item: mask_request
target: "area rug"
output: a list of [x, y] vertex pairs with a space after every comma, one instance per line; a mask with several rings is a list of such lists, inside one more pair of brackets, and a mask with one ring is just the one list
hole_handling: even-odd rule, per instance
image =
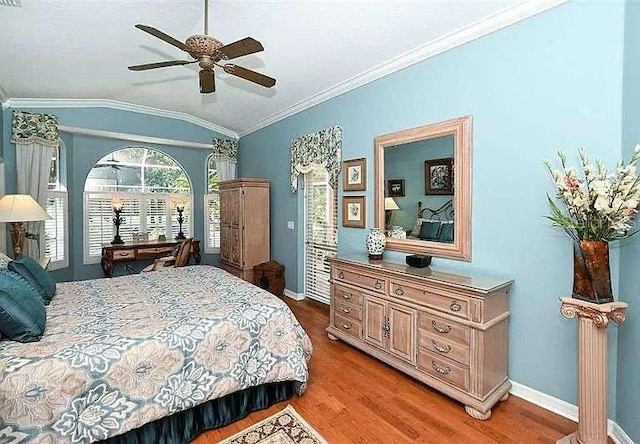
[[290, 404], [285, 409], [246, 429], [220, 442], [219, 444], [328, 444], [326, 440], [319, 435], [295, 410]]

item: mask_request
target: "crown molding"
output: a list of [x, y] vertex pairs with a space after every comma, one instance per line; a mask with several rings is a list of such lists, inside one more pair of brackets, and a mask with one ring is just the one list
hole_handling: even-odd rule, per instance
[[176, 111], [172, 111], [108, 99], [69, 99], [47, 98], [10, 98], [3, 102], [3, 108], [72, 108], [104, 108], [127, 111], [185, 121], [212, 131], [228, 136], [237, 140], [239, 137], [237, 133], [232, 130], [189, 114]]
[[385, 62], [278, 112], [253, 125], [238, 132], [240, 138], [316, 105], [379, 79], [383, 77], [489, 34], [568, 2], [570, 0], [527, 0], [523, 2], [488, 16], [460, 29], [447, 34]]

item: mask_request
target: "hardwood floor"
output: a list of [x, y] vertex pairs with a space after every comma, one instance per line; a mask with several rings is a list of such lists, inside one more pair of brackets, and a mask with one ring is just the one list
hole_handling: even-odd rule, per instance
[[495, 407], [491, 418], [487, 421], [474, 420], [465, 413], [462, 405], [344, 343], [328, 340], [325, 330], [329, 315], [328, 306], [311, 301], [297, 302], [284, 297], [311, 338], [314, 350], [310, 363], [310, 382], [307, 390], [301, 397], [295, 396], [266, 410], [255, 412], [244, 419], [223, 428], [207, 432], [193, 442], [197, 444], [215, 443], [275, 413], [290, 404], [330, 443], [394, 443], [551, 443], [576, 430], [576, 423], [513, 396]]

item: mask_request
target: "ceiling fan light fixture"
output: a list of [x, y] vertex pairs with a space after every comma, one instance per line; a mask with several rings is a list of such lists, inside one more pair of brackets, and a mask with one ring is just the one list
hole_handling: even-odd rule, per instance
[[202, 55], [207, 55], [216, 60], [224, 59], [224, 55], [218, 49], [224, 46], [219, 40], [207, 35], [194, 35], [187, 38], [185, 42], [186, 51], [193, 57], [197, 59]]

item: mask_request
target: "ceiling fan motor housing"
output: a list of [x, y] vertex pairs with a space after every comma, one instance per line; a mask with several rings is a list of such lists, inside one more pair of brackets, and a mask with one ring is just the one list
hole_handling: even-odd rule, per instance
[[217, 61], [227, 58], [219, 49], [224, 46], [219, 40], [207, 35], [194, 35], [187, 38], [185, 45], [187, 52], [196, 59], [203, 55], [206, 55], [216, 61]]

